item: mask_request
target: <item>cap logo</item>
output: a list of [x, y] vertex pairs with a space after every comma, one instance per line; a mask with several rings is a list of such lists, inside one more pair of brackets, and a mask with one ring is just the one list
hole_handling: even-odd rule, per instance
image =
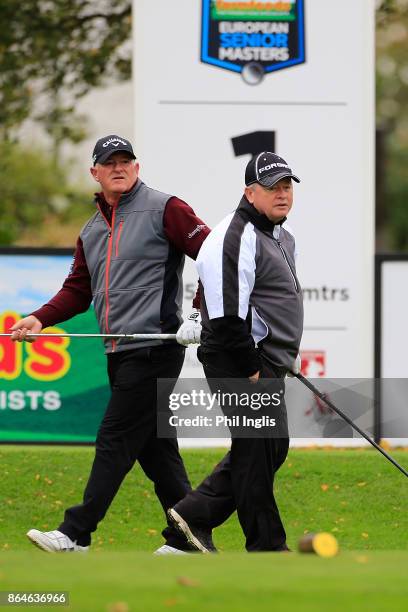
[[274, 168], [283, 168], [290, 169], [288, 165], [283, 163], [275, 162], [277, 163], [272, 163], [263, 167], [258, 170], [258, 174], [260, 175], [261, 173], [265, 172]]
[[116, 147], [120, 144], [122, 144], [126, 146], [129, 146], [129, 144], [125, 141], [119, 138], [111, 138], [103, 143], [102, 146], [105, 148], [111, 144]]

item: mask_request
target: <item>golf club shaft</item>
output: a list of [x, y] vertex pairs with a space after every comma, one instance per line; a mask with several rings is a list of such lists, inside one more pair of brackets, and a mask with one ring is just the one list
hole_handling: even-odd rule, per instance
[[[125, 338], [123, 339], [144, 340], [176, 340], [176, 334], [109, 334], [87, 333], [39, 333], [37, 334], [27, 334], [27, 337], [44, 337], [89, 338], [116, 339]], [[6, 336], [10, 337], [12, 333], [0, 333], [0, 336]]]
[[359, 427], [346, 415], [329, 400], [306, 378], [300, 373], [294, 375], [307, 387], [341, 417], [385, 457], [406, 476], [408, 477], [408, 472], [400, 465], [382, 448]]

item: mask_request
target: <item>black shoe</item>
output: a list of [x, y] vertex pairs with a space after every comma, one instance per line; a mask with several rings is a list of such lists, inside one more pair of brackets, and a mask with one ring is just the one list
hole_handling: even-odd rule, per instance
[[167, 514], [171, 522], [180, 532], [184, 534], [190, 544], [194, 549], [204, 553], [216, 553], [217, 551], [213, 543], [211, 532], [205, 530], [189, 524], [172, 508], [168, 510]]

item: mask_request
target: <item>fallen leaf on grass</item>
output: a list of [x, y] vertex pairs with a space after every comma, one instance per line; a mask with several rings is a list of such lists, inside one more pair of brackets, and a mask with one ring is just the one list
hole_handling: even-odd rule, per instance
[[176, 580], [177, 583], [183, 586], [193, 587], [197, 587], [200, 583], [196, 580], [190, 578], [186, 576], [178, 576]]
[[364, 555], [360, 555], [356, 557], [356, 561], [359, 563], [367, 563], [368, 561], [368, 557]]
[[369, 537], [369, 534], [365, 532], [363, 532], [362, 531], [361, 536], [366, 539]]
[[155, 529], [148, 529], [147, 532], [150, 535], [157, 535], [158, 531]]
[[322, 491], [327, 491], [329, 489], [329, 485], [327, 484], [321, 484], [320, 487]]
[[178, 604], [178, 599], [174, 598], [170, 598], [164, 601], [164, 605], [168, 607], [174, 606]]
[[107, 608], [108, 612], [127, 612], [129, 611], [129, 607], [127, 603], [125, 602], [116, 602], [114, 603], [108, 604]]

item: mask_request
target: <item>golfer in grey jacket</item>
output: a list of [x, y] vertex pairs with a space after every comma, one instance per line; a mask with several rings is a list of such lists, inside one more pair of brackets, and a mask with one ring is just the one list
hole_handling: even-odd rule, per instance
[[[291, 209], [293, 200], [293, 181], [300, 182], [284, 159], [270, 152], [262, 152], [248, 163], [245, 175], [245, 193], [236, 211], [228, 216], [215, 227], [200, 250], [197, 266], [202, 286], [201, 304], [203, 329], [199, 354], [207, 379], [249, 378], [255, 384], [260, 377], [283, 379], [289, 371], [299, 372], [298, 352], [303, 328], [303, 312], [302, 295], [295, 268], [295, 239], [286, 226], [286, 218]], [[231, 449], [211, 474], [193, 491], [169, 510], [169, 517], [195, 548], [204, 552], [214, 550], [210, 536], [212, 529], [222, 523], [236, 510], [245, 536], [247, 551], [287, 551], [286, 536], [273, 493], [274, 474], [286, 459], [289, 443], [286, 427], [283, 437], [232, 437]], [[286, 421], [286, 408], [282, 406], [283, 416]]]
[[[32, 340], [27, 334], [39, 334], [42, 329], [66, 320], [88, 309], [92, 301], [101, 332], [105, 334], [138, 333], [177, 333], [178, 344], [155, 339], [139, 342], [126, 339], [106, 339], [105, 348], [111, 396], [96, 437], [95, 456], [82, 501], [66, 509], [62, 523], [51, 531], [29, 530], [27, 536], [32, 543], [47, 552], [86, 552], [90, 547], [92, 534], [108, 510], [125, 477], [137, 460], [148, 478], [153, 481], [156, 494], [164, 511], [183, 497], [191, 488], [176, 441], [156, 437], [157, 379], [177, 379], [184, 361], [185, 345], [194, 339], [194, 330], [189, 329], [188, 320], [181, 325], [182, 275], [185, 254], [195, 259], [209, 229], [187, 204], [178, 198], [150, 188], [139, 178], [139, 164], [128, 139], [112, 134], [98, 140], [93, 151], [91, 173], [102, 189], [95, 197], [95, 212], [82, 230], [78, 239], [72, 268], [61, 289], [50, 301], [12, 327], [14, 341]], [[169, 524], [163, 533], [167, 543], [156, 552], [160, 554], [176, 553], [183, 549], [191, 550], [185, 539]], [[83, 369], [84, 376], [90, 375], [84, 362]]]

